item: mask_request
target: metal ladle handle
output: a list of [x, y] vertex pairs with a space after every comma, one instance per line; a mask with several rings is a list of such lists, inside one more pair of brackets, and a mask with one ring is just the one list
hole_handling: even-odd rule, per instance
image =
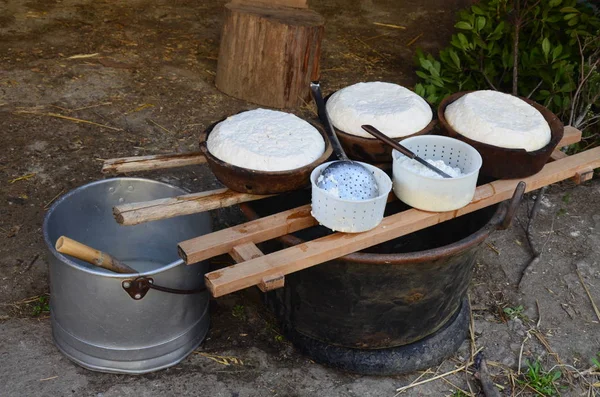
[[319, 81], [312, 81], [310, 85], [313, 98], [317, 106], [318, 114], [320, 120], [324, 127], [333, 149], [335, 153], [340, 160], [349, 161], [349, 159], [345, 153], [331, 123], [326, 109], [325, 102], [322, 95]]
[[374, 127], [370, 125], [362, 125], [361, 127], [367, 132], [411, 159], [418, 161], [420, 163], [444, 178], [451, 178], [451, 176], [437, 168], [418, 156], [413, 152], [396, 141], [392, 139]]

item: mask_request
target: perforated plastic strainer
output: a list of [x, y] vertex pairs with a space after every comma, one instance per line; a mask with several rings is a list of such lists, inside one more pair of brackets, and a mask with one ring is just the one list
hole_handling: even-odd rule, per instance
[[377, 182], [379, 190], [379, 195], [372, 199], [356, 201], [352, 200], [344, 200], [324, 190], [317, 185], [319, 177], [324, 169], [333, 163], [325, 163], [314, 169], [311, 174], [312, 194], [312, 215], [323, 225], [335, 231], [354, 233], [366, 231], [375, 227], [382, 221], [387, 200], [388, 195], [392, 188], [392, 183], [390, 178], [383, 171], [378, 168], [365, 163], [360, 163], [371, 172]]
[[359, 201], [371, 199], [377, 197], [379, 194], [377, 182], [370, 171], [360, 162], [349, 160], [342, 147], [335, 133], [327, 112], [318, 80], [310, 83], [311, 92], [317, 106], [319, 118], [324, 126], [333, 149], [340, 161], [329, 163], [329, 166], [323, 169], [321, 175], [317, 181], [317, 185], [322, 189], [342, 199], [354, 200]]
[[443, 136], [430, 135], [426, 136], [416, 136], [402, 140], [401, 143], [423, 159], [442, 160], [447, 165], [460, 169], [464, 176], [453, 178], [436, 178], [419, 174], [405, 165], [412, 160], [395, 150], [393, 152], [393, 186], [394, 192], [399, 199], [412, 207], [423, 210], [437, 212], [455, 210], [467, 205], [473, 198], [479, 173], [482, 163], [481, 155], [471, 146], [459, 140]]

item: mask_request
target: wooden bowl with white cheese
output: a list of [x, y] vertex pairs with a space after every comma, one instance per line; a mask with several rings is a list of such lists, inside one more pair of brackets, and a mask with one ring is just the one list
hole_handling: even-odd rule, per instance
[[555, 114], [545, 107], [529, 99], [492, 91], [467, 91], [456, 93], [445, 98], [438, 107], [438, 119], [442, 130], [449, 136], [460, 140], [469, 144], [479, 151], [483, 159], [483, 164], [479, 174], [498, 179], [523, 178], [537, 173], [544, 167], [563, 136], [564, 130], [563, 124]]
[[437, 124], [431, 106], [422, 98], [405, 87], [396, 84], [383, 82], [368, 82], [351, 85], [333, 93], [326, 98], [328, 112], [336, 133], [346, 153], [351, 159], [371, 163], [392, 163], [392, 148], [364, 131], [361, 126], [365, 124], [372, 125], [393, 139], [399, 140], [414, 136], [430, 134]]
[[332, 153], [332, 148], [322, 128], [288, 113], [264, 109], [256, 109], [251, 111], [242, 112], [213, 124], [202, 133], [200, 139], [200, 149], [206, 158], [208, 166], [219, 181], [228, 188], [238, 192], [262, 195], [277, 194], [301, 189], [310, 185], [310, 175], [313, 169], [328, 160]]

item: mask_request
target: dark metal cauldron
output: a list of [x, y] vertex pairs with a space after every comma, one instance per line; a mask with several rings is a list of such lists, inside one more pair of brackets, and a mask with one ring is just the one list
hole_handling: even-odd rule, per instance
[[[286, 276], [285, 287], [266, 294], [267, 303], [280, 321], [284, 333], [297, 347], [315, 360], [344, 370], [366, 374], [388, 375], [409, 372], [438, 364], [456, 351], [467, 335], [469, 312], [466, 294], [472, 276], [473, 264], [480, 246], [493, 231], [508, 227], [525, 189], [523, 183], [517, 190], [511, 202], [490, 207], [350, 255]], [[267, 199], [242, 205], [242, 209], [246, 216], [252, 219], [306, 203], [309, 194], [297, 192], [284, 198]], [[320, 225], [294, 234], [281, 237], [278, 243], [288, 246], [328, 234], [329, 230]], [[406, 209], [405, 205], [398, 201], [388, 204], [387, 215]], [[265, 245], [262, 249], [270, 251], [277, 247]]]

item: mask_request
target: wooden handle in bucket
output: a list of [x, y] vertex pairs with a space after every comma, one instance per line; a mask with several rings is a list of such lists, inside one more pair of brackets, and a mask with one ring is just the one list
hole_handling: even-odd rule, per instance
[[68, 255], [86, 262], [103, 268], [118, 273], [138, 273], [137, 271], [108, 254], [93, 248], [64, 236], [61, 236], [57, 241], [55, 245], [55, 249], [62, 254]]

